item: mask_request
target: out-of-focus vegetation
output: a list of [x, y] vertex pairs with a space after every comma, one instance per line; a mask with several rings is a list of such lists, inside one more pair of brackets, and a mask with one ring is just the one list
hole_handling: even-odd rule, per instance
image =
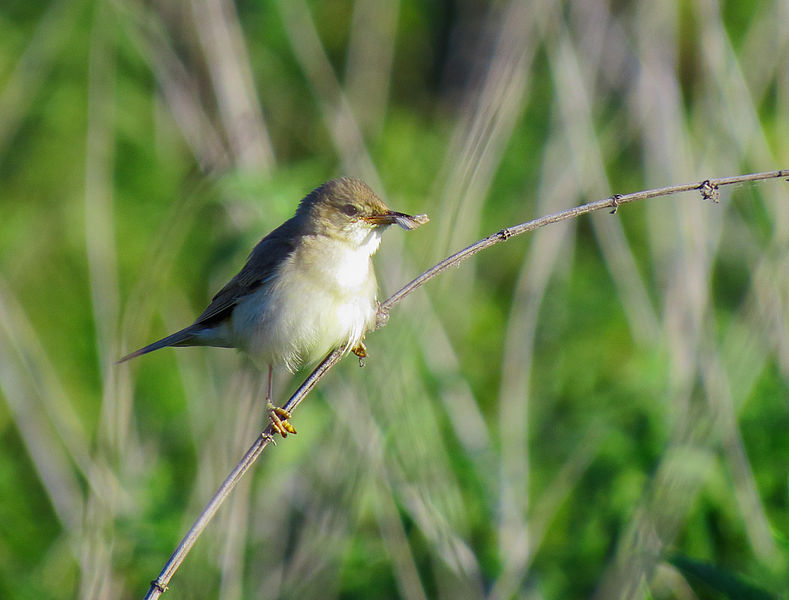
[[[167, 349], [120, 366], [113, 362], [124, 353], [188, 323], [239, 266], [257, 239], [290, 215], [305, 192], [338, 173], [362, 176], [396, 209], [431, 214], [431, 224], [412, 233], [388, 232], [376, 260], [384, 296], [437, 260], [503, 226], [610, 194], [789, 165], [789, 12], [781, 0], [648, 2], [481, 2], [269, 1], [3, 0], [0, 15], [0, 598], [139, 598], [191, 522], [264, 423], [258, 377], [233, 350]], [[367, 368], [345, 359], [294, 416], [299, 435], [269, 449], [210, 526], [172, 582], [175, 598], [617, 598], [684, 599], [786, 594], [789, 577], [789, 187], [775, 181], [723, 190], [719, 206], [691, 194], [647, 202], [548, 228], [489, 250], [425, 287], [394, 311], [388, 327], [370, 336]], [[298, 382], [278, 378], [279, 399]]]

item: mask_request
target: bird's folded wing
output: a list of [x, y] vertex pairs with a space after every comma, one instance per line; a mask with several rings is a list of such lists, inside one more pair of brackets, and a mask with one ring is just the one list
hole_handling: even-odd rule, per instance
[[227, 312], [235, 306], [240, 299], [253, 292], [268, 279], [275, 274], [277, 269], [282, 263], [293, 251], [298, 241], [297, 227], [294, 219], [290, 219], [262, 239], [251, 252], [245, 265], [237, 275], [232, 279], [213, 297], [212, 301], [196, 320], [194, 324], [202, 324], [212, 321], [222, 320], [227, 316]]

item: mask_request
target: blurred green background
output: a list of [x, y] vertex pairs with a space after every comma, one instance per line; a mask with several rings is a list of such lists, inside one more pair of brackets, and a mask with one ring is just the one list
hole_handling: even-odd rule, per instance
[[[382, 298], [447, 254], [507, 225], [616, 193], [789, 166], [789, 5], [782, 0], [649, 2], [281, 0], [113, 0], [2, 0], [0, 21], [0, 598], [141, 598], [192, 521], [264, 424], [259, 376], [233, 350], [170, 348], [117, 367], [117, 357], [191, 322], [261, 236], [292, 214], [301, 196], [339, 173], [361, 176], [397, 210], [430, 213], [432, 223], [413, 232], [389, 231], [376, 258]], [[268, 449], [203, 535], [172, 582], [172, 598], [259, 598], [554, 599], [786, 597], [789, 578], [789, 187], [779, 180], [724, 189], [719, 206], [691, 194], [653, 200], [550, 227], [491, 249], [430, 283], [395, 309], [388, 327], [369, 336], [366, 368], [346, 357], [294, 415], [299, 435]], [[280, 403], [304, 375], [276, 381]]]

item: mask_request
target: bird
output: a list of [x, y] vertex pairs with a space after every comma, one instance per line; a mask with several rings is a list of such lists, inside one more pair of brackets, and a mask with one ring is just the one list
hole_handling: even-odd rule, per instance
[[297, 431], [289, 421], [291, 413], [271, 403], [273, 369], [282, 366], [292, 373], [339, 348], [345, 353], [352, 352], [361, 358], [366, 357], [365, 334], [374, 328], [378, 309], [377, 282], [371, 258], [379, 247], [382, 231], [395, 223], [405, 230], [411, 230], [429, 221], [427, 215], [411, 215], [390, 210], [367, 184], [355, 177], [342, 177], [325, 182], [301, 199], [294, 216], [262, 238], [252, 251], [242, 269], [216, 293], [210, 303], [191, 325], [122, 357], [120, 363], [165, 347], [204, 346], [235, 348], [248, 355], [257, 367], [268, 372], [266, 400], [266, 409], [273, 431], [284, 437]]

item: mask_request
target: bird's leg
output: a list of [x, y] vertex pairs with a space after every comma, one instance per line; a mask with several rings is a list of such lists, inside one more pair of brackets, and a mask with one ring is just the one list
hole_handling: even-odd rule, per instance
[[280, 407], [274, 406], [271, 401], [272, 393], [272, 366], [269, 364], [268, 373], [267, 389], [266, 398], [266, 410], [272, 427], [275, 432], [280, 434], [285, 439], [288, 433], [297, 434], [296, 430], [288, 420], [291, 416], [289, 412]]

